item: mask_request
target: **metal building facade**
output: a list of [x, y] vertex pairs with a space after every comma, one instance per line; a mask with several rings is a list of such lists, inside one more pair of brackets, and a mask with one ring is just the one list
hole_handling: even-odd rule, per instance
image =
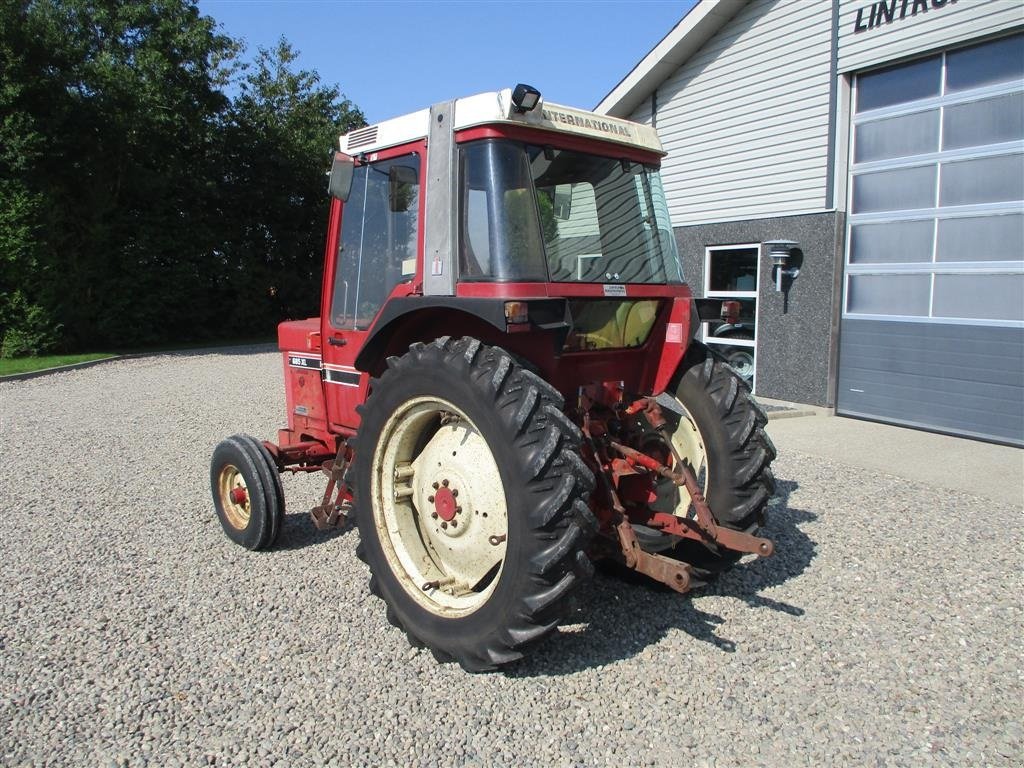
[[[756, 347], [754, 391], [763, 396], [836, 407], [837, 412], [1024, 445], [1024, 7], [1016, 0], [702, 0], [600, 103], [598, 110], [655, 125], [669, 154], [662, 174], [688, 281], [696, 292], [749, 297], [757, 321], [753, 341], [722, 340], [706, 327], [706, 339], [726, 352]], [[801, 271], [776, 293], [773, 267], [762, 244], [777, 239], [798, 241], [790, 263]], [[749, 290], [749, 274], [757, 273], [756, 294]]]

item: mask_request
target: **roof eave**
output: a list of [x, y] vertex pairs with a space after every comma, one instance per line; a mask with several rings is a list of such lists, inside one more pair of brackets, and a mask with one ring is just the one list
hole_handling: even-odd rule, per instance
[[671, 75], [746, 4], [750, 0], [700, 0], [676, 25], [604, 98], [593, 110], [599, 113], [619, 117], [628, 117], [653, 90]]

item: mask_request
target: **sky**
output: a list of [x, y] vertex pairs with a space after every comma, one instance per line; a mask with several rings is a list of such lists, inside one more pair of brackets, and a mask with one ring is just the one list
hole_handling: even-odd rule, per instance
[[226, 34], [246, 41], [249, 56], [259, 47], [271, 47], [284, 35], [300, 53], [298, 66], [317, 71], [325, 84], [337, 84], [345, 95], [363, 110], [369, 124], [408, 113], [448, 99], [504, 88], [523, 82], [538, 88], [547, 101], [591, 110], [683, 17], [697, 0], [563, 0], [504, 2], [487, 0], [445, 1], [376, 0], [199, 0], [200, 12], [217, 20]]

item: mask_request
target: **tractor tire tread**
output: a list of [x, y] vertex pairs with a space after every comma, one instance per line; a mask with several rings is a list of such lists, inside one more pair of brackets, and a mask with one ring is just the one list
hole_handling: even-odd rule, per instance
[[261, 545], [260, 549], [268, 549], [274, 546], [284, 523], [284, 519], [286, 512], [285, 499], [281, 477], [273, 458], [262, 442], [247, 434], [240, 434], [235, 436], [246, 441], [258, 455], [262, 457], [266, 472], [262, 473], [265, 487], [272, 489], [274, 495], [270, 527], [266, 539]]
[[767, 419], [765, 412], [755, 401], [738, 375], [704, 346], [695, 344], [690, 351], [692, 363], [680, 378], [679, 389], [699, 387], [703, 389], [712, 404], [724, 434], [728, 455], [724, 457], [731, 469], [718, 478], [718, 483], [727, 485], [725, 489], [712, 487], [709, 492], [709, 504], [718, 522], [730, 528], [747, 531], [753, 527], [776, 489], [769, 466], [775, 455], [775, 448], [764, 430]]

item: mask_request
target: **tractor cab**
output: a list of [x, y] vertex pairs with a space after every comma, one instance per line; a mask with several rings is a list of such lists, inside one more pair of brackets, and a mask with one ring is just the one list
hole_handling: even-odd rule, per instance
[[[295, 321], [281, 324], [280, 341], [289, 383], [289, 428], [280, 435], [285, 443], [354, 433], [360, 424], [356, 406], [366, 399], [369, 377], [381, 371], [385, 359], [413, 343], [456, 332], [496, 341], [534, 362], [540, 373], [566, 393], [589, 381], [625, 376], [632, 390], [653, 386], [666, 337], [652, 332], [674, 315], [669, 341], [680, 345], [690, 326], [690, 293], [683, 281], [658, 167], [664, 153], [653, 128], [544, 102], [534, 88], [519, 87], [452, 101], [343, 135], [330, 172], [331, 207], [319, 322]], [[310, 367], [321, 371], [322, 397], [307, 375]]]

